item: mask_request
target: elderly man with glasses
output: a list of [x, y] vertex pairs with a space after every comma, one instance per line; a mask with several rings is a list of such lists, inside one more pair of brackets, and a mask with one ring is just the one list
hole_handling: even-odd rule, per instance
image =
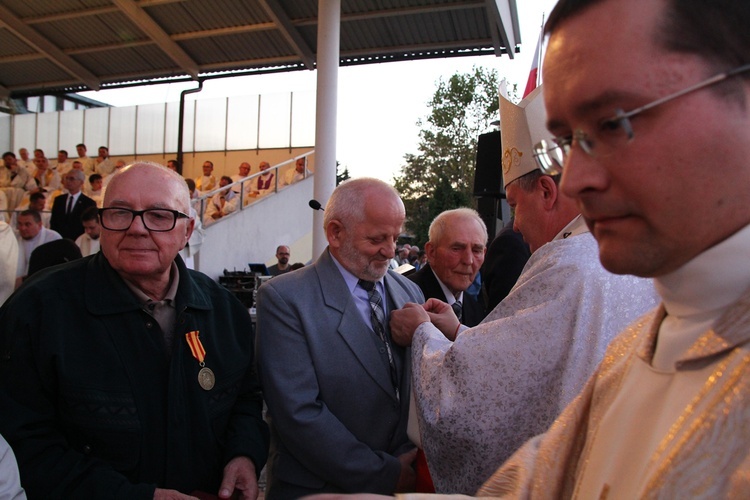
[[184, 180], [176, 173], [156, 164], [136, 163], [115, 174], [105, 194], [104, 208], [100, 209], [101, 252], [51, 270], [29, 280], [0, 311], [0, 433], [10, 442], [18, 460], [22, 483], [31, 498], [187, 498], [189, 493], [257, 498], [257, 478], [266, 460], [269, 433], [261, 416], [261, 399], [253, 363], [252, 325], [246, 309], [231, 294], [204, 275], [187, 269], [178, 255], [193, 231], [194, 220], [188, 216], [189, 194]]

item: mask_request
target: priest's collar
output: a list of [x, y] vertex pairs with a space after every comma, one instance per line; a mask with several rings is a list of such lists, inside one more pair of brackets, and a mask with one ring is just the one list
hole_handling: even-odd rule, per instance
[[582, 234], [589, 232], [588, 226], [587, 226], [583, 217], [579, 214], [574, 218], [554, 237], [552, 241], [564, 239]]
[[725, 240], [703, 252], [675, 271], [655, 279], [656, 290], [663, 299], [668, 314], [681, 317], [720, 310], [734, 303], [747, 289], [750, 282], [750, 268], [747, 264], [747, 258], [750, 254], [750, 224]]

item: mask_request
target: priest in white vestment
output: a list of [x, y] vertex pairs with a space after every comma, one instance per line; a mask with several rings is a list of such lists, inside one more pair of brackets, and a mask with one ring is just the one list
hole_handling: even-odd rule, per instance
[[15, 234], [10, 225], [0, 220], [0, 306], [14, 292], [17, 273], [19, 246]]
[[[421, 322], [413, 336], [412, 353], [414, 379], [413, 386], [419, 417], [421, 440], [437, 492], [472, 494], [528, 439], [545, 431], [582, 388], [602, 357], [608, 344], [619, 331], [657, 304], [652, 281], [630, 276], [617, 276], [605, 270], [599, 262], [596, 243], [585, 224], [573, 199], [561, 193], [556, 179], [540, 172], [532, 154], [533, 138], [547, 138], [541, 86], [517, 106], [501, 96], [503, 175], [509, 205], [515, 209], [515, 225], [531, 248], [532, 256], [510, 294], [476, 327], [456, 333], [457, 321], [450, 308], [441, 308], [452, 320], [445, 329], [445, 318], [433, 317], [434, 323]], [[415, 306], [402, 312], [408, 321], [407, 336], [414, 328], [413, 312], [428, 320], [427, 312]], [[392, 330], [399, 315], [394, 311]]]

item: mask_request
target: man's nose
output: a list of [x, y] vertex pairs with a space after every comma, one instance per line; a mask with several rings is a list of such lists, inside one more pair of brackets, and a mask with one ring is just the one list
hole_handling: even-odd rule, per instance
[[583, 193], [590, 190], [601, 190], [605, 188], [608, 182], [607, 174], [607, 170], [597, 159], [586, 153], [579, 147], [572, 147], [565, 161], [562, 172], [561, 184], [560, 186], [563, 193], [572, 198], [577, 198]]

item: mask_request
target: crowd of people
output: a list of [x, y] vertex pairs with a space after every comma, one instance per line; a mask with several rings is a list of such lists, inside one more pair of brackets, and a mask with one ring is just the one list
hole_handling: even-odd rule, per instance
[[[97, 158], [88, 158], [86, 144], [77, 144], [78, 159], [70, 159], [66, 150], [60, 150], [55, 161], [50, 162], [42, 149], [35, 149], [31, 160], [27, 148], [20, 148], [18, 157], [12, 152], [5, 152], [0, 170], [0, 225], [7, 224], [14, 230], [18, 244], [17, 258], [7, 262], [5, 272], [16, 272], [15, 289], [29, 274], [29, 264], [33, 250], [58, 239], [68, 239], [75, 242], [84, 257], [98, 251], [99, 222], [97, 209], [102, 207], [104, 192], [114, 173], [127, 166], [124, 160], [113, 161], [109, 156], [108, 147], [99, 147]], [[193, 258], [200, 247], [204, 233], [203, 227], [237, 210], [241, 190], [241, 183], [245, 182], [245, 205], [276, 190], [275, 172], [270, 171], [270, 163], [263, 161], [259, 164], [260, 175], [255, 179], [249, 179], [251, 168], [250, 163], [242, 162], [237, 175], [220, 177], [218, 185], [213, 174], [213, 163], [207, 160], [203, 165], [203, 175], [194, 180], [186, 178], [193, 200], [215, 191], [207, 200], [187, 248], [180, 253], [189, 267], [193, 268]], [[301, 174], [286, 176], [280, 186], [297, 182], [306, 175], [306, 156], [296, 160], [294, 169], [288, 171]], [[51, 245], [39, 251], [50, 255], [42, 261], [51, 265], [68, 258], [69, 253], [59, 254], [60, 245], [54, 252]], [[179, 170], [177, 160], [168, 160], [167, 167], [175, 171]], [[195, 200], [191, 206], [191, 215], [198, 216], [198, 204]], [[4, 293], [0, 298], [8, 298]]]
[[[243, 207], [281, 188], [295, 183], [307, 177], [311, 173], [307, 169], [307, 156], [296, 159], [294, 169], [288, 169], [283, 176], [277, 179], [277, 172], [271, 170], [271, 165], [266, 161], [261, 161], [258, 165], [260, 175], [246, 182], [251, 174], [251, 165], [247, 162], [240, 163], [237, 174], [217, 177], [214, 173], [214, 164], [210, 161], [205, 161], [202, 166], [202, 175], [194, 179], [194, 186], [191, 190], [191, 197], [195, 199], [201, 196], [215, 192], [206, 202], [202, 223], [206, 226], [225, 216], [237, 211], [241, 202]], [[169, 160], [167, 166], [174, 171], [178, 171], [178, 160]]]
[[[39, 498], [258, 498], [258, 476], [267, 465], [266, 499], [400, 496], [407, 500], [477, 496], [484, 498], [744, 498], [750, 485], [750, 351], [750, 271], [743, 263], [750, 249], [750, 166], [750, 51], [750, 7], [742, 2], [695, 0], [560, 0], [544, 27], [550, 42], [544, 60], [544, 84], [517, 105], [500, 98], [503, 183], [521, 242], [505, 228], [490, 242], [484, 222], [474, 210], [463, 208], [443, 212], [432, 221], [422, 263], [419, 249], [396, 247], [407, 213], [397, 190], [381, 180], [360, 177], [337, 185], [325, 207], [323, 227], [328, 245], [313, 264], [291, 271], [289, 245], [277, 247], [275, 275], [258, 288], [255, 329], [243, 305], [208, 277], [187, 268], [179, 256], [196, 228], [185, 179], [158, 164], [136, 163], [111, 176], [99, 215], [101, 252], [29, 278], [0, 309], [0, 436], [1, 493]], [[222, 186], [205, 171], [199, 186]], [[42, 224], [33, 209], [23, 227]], [[483, 271], [481, 293], [471, 292]]]

